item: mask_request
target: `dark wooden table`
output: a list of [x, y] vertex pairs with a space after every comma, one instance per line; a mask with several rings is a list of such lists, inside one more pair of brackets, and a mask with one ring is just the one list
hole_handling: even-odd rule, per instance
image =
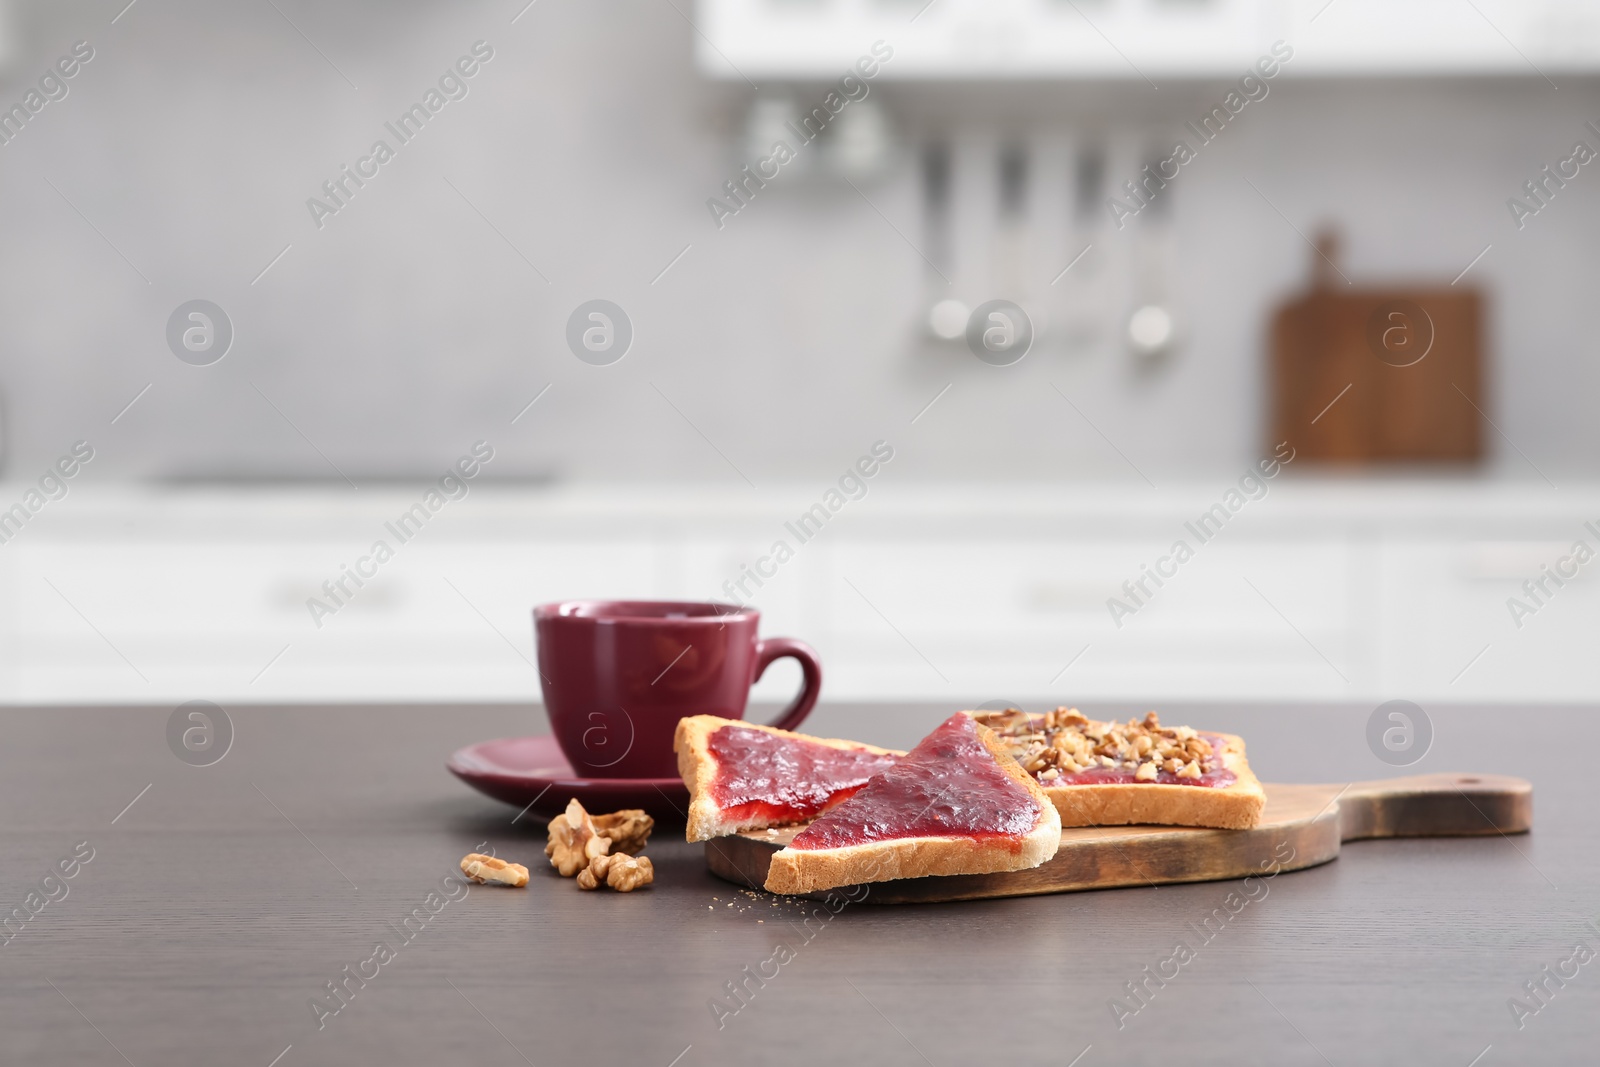
[[[1593, 793], [1600, 781], [1600, 719], [1594, 710], [1429, 709], [1437, 735], [1430, 755], [1406, 772], [1385, 767], [1366, 749], [1364, 708], [1175, 708], [1166, 717], [1245, 734], [1255, 767], [1267, 781], [1339, 781], [1421, 771], [1499, 771], [1535, 781], [1537, 822], [1531, 836], [1353, 843], [1335, 864], [1282, 876], [1205, 945], [1191, 931], [1235, 886], [1212, 883], [950, 905], [849, 907], [804, 927], [805, 905], [739, 890], [708, 875], [701, 854], [669, 828], [651, 844], [658, 884], [632, 895], [582, 893], [543, 866], [544, 825], [470, 791], [441, 766], [450, 750], [483, 738], [545, 731], [533, 706], [229, 708], [237, 735], [226, 758], [204, 769], [184, 765], [167, 748], [168, 709], [4, 709], [0, 773], [0, 911], [37, 909], [0, 944], [0, 1062], [98, 1065], [573, 1064], [663, 1067], [715, 1064], [1330, 1064], [1575, 1064], [1596, 1062], [1600, 959], [1558, 985], [1541, 968], [1561, 968], [1581, 941], [1600, 951], [1600, 841]], [[836, 705], [818, 710], [811, 729], [907, 747], [948, 709]], [[483, 840], [535, 872], [527, 891], [478, 888], [452, 901], [440, 879]], [[1197, 954], [1119, 1028], [1110, 1005], [1182, 940]], [[381, 940], [395, 953], [320, 1029], [311, 1001], [369, 959]], [[790, 951], [772, 979], [750, 980], [783, 942]], [[430, 920], [406, 942], [395, 929], [419, 907]], [[1512, 997], [1539, 1009], [1516, 1024]], [[1542, 1000], [1524, 991], [1529, 980], [1546, 982]], [[64, 859], [73, 876], [45, 881]]]

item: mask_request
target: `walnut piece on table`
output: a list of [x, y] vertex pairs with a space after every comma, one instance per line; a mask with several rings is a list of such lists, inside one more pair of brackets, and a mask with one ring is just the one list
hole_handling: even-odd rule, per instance
[[654, 819], [641, 809], [624, 809], [609, 814], [592, 816], [595, 832], [612, 840], [611, 848], [618, 853], [636, 854], [645, 848], [654, 826]]
[[[591, 816], [575, 798], [569, 801], [566, 811], [549, 822], [546, 854], [556, 871], [564, 877], [578, 876], [583, 888], [595, 888], [608, 876], [609, 860], [614, 856], [627, 861], [620, 870], [632, 872], [640, 863], [647, 873], [653, 870], [648, 859], [635, 860], [631, 854], [645, 847], [654, 826], [654, 820], [641, 809], [626, 809], [600, 816]], [[651, 878], [638, 882], [636, 874], [619, 874], [618, 879], [647, 885]], [[605, 882], [616, 888], [616, 882]]]
[[653, 863], [648, 857], [631, 857], [624, 852], [594, 857], [587, 868], [577, 876], [577, 884], [581, 889], [590, 890], [597, 889], [603, 884], [620, 892], [628, 892], [653, 883]]
[[545, 852], [551, 863], [563, 877], [573, 877], [586, 867], [592, 858], [609, 853], [612, 840], [597, 833], [594, 821], [575, 798], [570, 801], [565, 813], [551, 820], [548, 827], [548, 839]]
[[526, 887], [530, 873], [524, 865], [511, 863], [489, 855], [473, 853], [461, 859], [460, 867], [464, 875], [477, 884], [494, 884], [515, 887]]

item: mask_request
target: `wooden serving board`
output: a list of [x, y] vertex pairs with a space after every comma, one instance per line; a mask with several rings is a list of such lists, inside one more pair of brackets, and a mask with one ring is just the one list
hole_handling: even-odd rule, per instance
[[[880, 903], [941, 902], [1239, 878], [1254, 874], [1305, 869], [1337, 859], [1343, 841], [1385, 837], [1459, 836], [1522, 833], [1532, 829], [1532, 786], [1521, 778], [1488, 775], [1435, 774], [1345, 785], [1264, 785], [1268, 798], [1261, 824], [1250, 830], [1220, 830], [1143, 826], [1065, 829], [1057, 855], [1038, 868], [1006, 873], [918, 878], [876, 883], [865, 899]], [[761, 890], [772, 858], [800, 828], [769, 832], [752, 832], [705, 842], [709, 870], [723, 879]]]

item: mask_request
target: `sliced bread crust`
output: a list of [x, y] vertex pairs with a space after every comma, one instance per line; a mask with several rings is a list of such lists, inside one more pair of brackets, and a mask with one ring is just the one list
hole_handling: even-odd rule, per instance
[[[898, 751], [847, 740], [823, 738], [781, 730], [770, 726], [708, 715], [696, 715], [680, 720], [674, 735], [674, 749], [677, 755], [679, 772], [691, 795], [687, 815], [686, 838], [690, 843], [747, 831], [788, 824], [758, 817], [730, 818], [713, 797], [711, 787], [717, 776], [717, 761], [709, 749], [710, 738], [718, 730], [729, 725], [747, 728], [823, 746], [847, 750], [860, 750], [882, 755], [904, 755]], [[826, 811], [847, 799], [859, 785], [842, 791], [817, 813]]]
[[764, 888], [774, 893], [799, 894], [852, 885], [915, 877], [986, 873], [1020, 870], [1039, 866], [1052, 857], [1059, 847], [1061, 824], [1058, 811], [1035, 780], [1012, 757], [1003, 741], [984, 725], [976, 724], [976, 734], [1008, 778], [1032, 796], [1040, 809], [1033, 830], [1018, 838], [910, 837], [836, 848], [811, 850], [786, 847], [773, 855]]

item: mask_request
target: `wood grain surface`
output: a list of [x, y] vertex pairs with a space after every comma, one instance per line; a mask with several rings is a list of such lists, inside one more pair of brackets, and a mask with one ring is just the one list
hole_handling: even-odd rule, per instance
[[1442, 278], [1436, 284], [1357, 289], [1330, 265], [1341, 257], [1326, 233], [1310, 258], [1315, 284], [1277, 310], [1271, 324], [1270, 392], [1273, 420], [1269, 452], [1284, 440], [1297, 450], [1297, 462], [1366, 465], [1386, 463], [1473, 463], [1482, 459], [1485, 433], [1483, 411], [1493, 412], [1495, 404], [1485, 395], [1484, 300], [1467, 282], [1458, 287]]
[[[1021, 871], [897, 880], [875, 884], [867, 899], [882, 904], [944, 902], [1230, 879], [1306, 869], [1338, 858], [1343, 841], [1375, 837], [1444, 836], [1526, 833], [1532, 825], [1532, 788], [1525, 780], [1503, 776], [1436, 774], [1342, 785], [1265, 785], [1268, 799], [1260, 825], [1239, 831], [1150, 826], [1063, 829], [1057, 854], [1039, 867]], [[741, 834], [705, 844], [708, 869], [727, 880], [759, 890], [765, 883], [771, 856], [789, 843], [801, 828]]]
[[[1346, 847], [1339, 861], [1265, 881], [1255, 896], [1237, 880], [893, 908], [779, 899], [733, 887], [708, 872], [702, 850], [665, 825], [650, 846], [658, 884], [635, 894], [584, 893], [540, 866], [545, 828], [457, 782], [441, 765], [449, 753], [476, 740], [545, 731], [535, 706], [231, 708], [233, 748], [213, 767], [188, 767], [169, 752], [164, 732], [172, 708], [0, 710], [0, 911], [16, 907], [83, 841], [95, 851], [56, 898], [0, 945], [0, 1063], [107, 1067], [315, 1067], [356, 1064], [824, 1065], [865, 1063], [949, 1067], [995, 1062], [1050, 1065], [1439, 1065], [1487, 1067], [1592, 1063], [1600, 961], [1558, 989], [1520, 1031], [1506, 1004], [1547, 966], [1560, 967], [1600, 910], [1600, 852], [1591, 767], [1600, 736], [1595, 709], [1430, 708], [1434, 749], [1414, 768], [1388, 769], [1365, 746], [1370, 708], [1161, 706], [1162, 715], [1244, 735], [1261, 776], [1274, 782], [1350, 781], [1443, 770], [1492, 771], [1530, 779], [1540, 799], [1532, 834], [1378, 840]], [[320, 1029], [308, 1002], [370, 958], [467, 853], [484, 843], [535, 871], [527, 890], [479, 889], [447, 903]], [[949, 710], [941, 706], [822, 705], [806, 729], [898, 748], [914, 742]], [[1181, 940], [1195, 955], [1139, 1005], [1127, 988], [1163, 966]], [[1145, 706], [1101, 704], [1085, 708], [1104, 717], [1141, 714]]]

